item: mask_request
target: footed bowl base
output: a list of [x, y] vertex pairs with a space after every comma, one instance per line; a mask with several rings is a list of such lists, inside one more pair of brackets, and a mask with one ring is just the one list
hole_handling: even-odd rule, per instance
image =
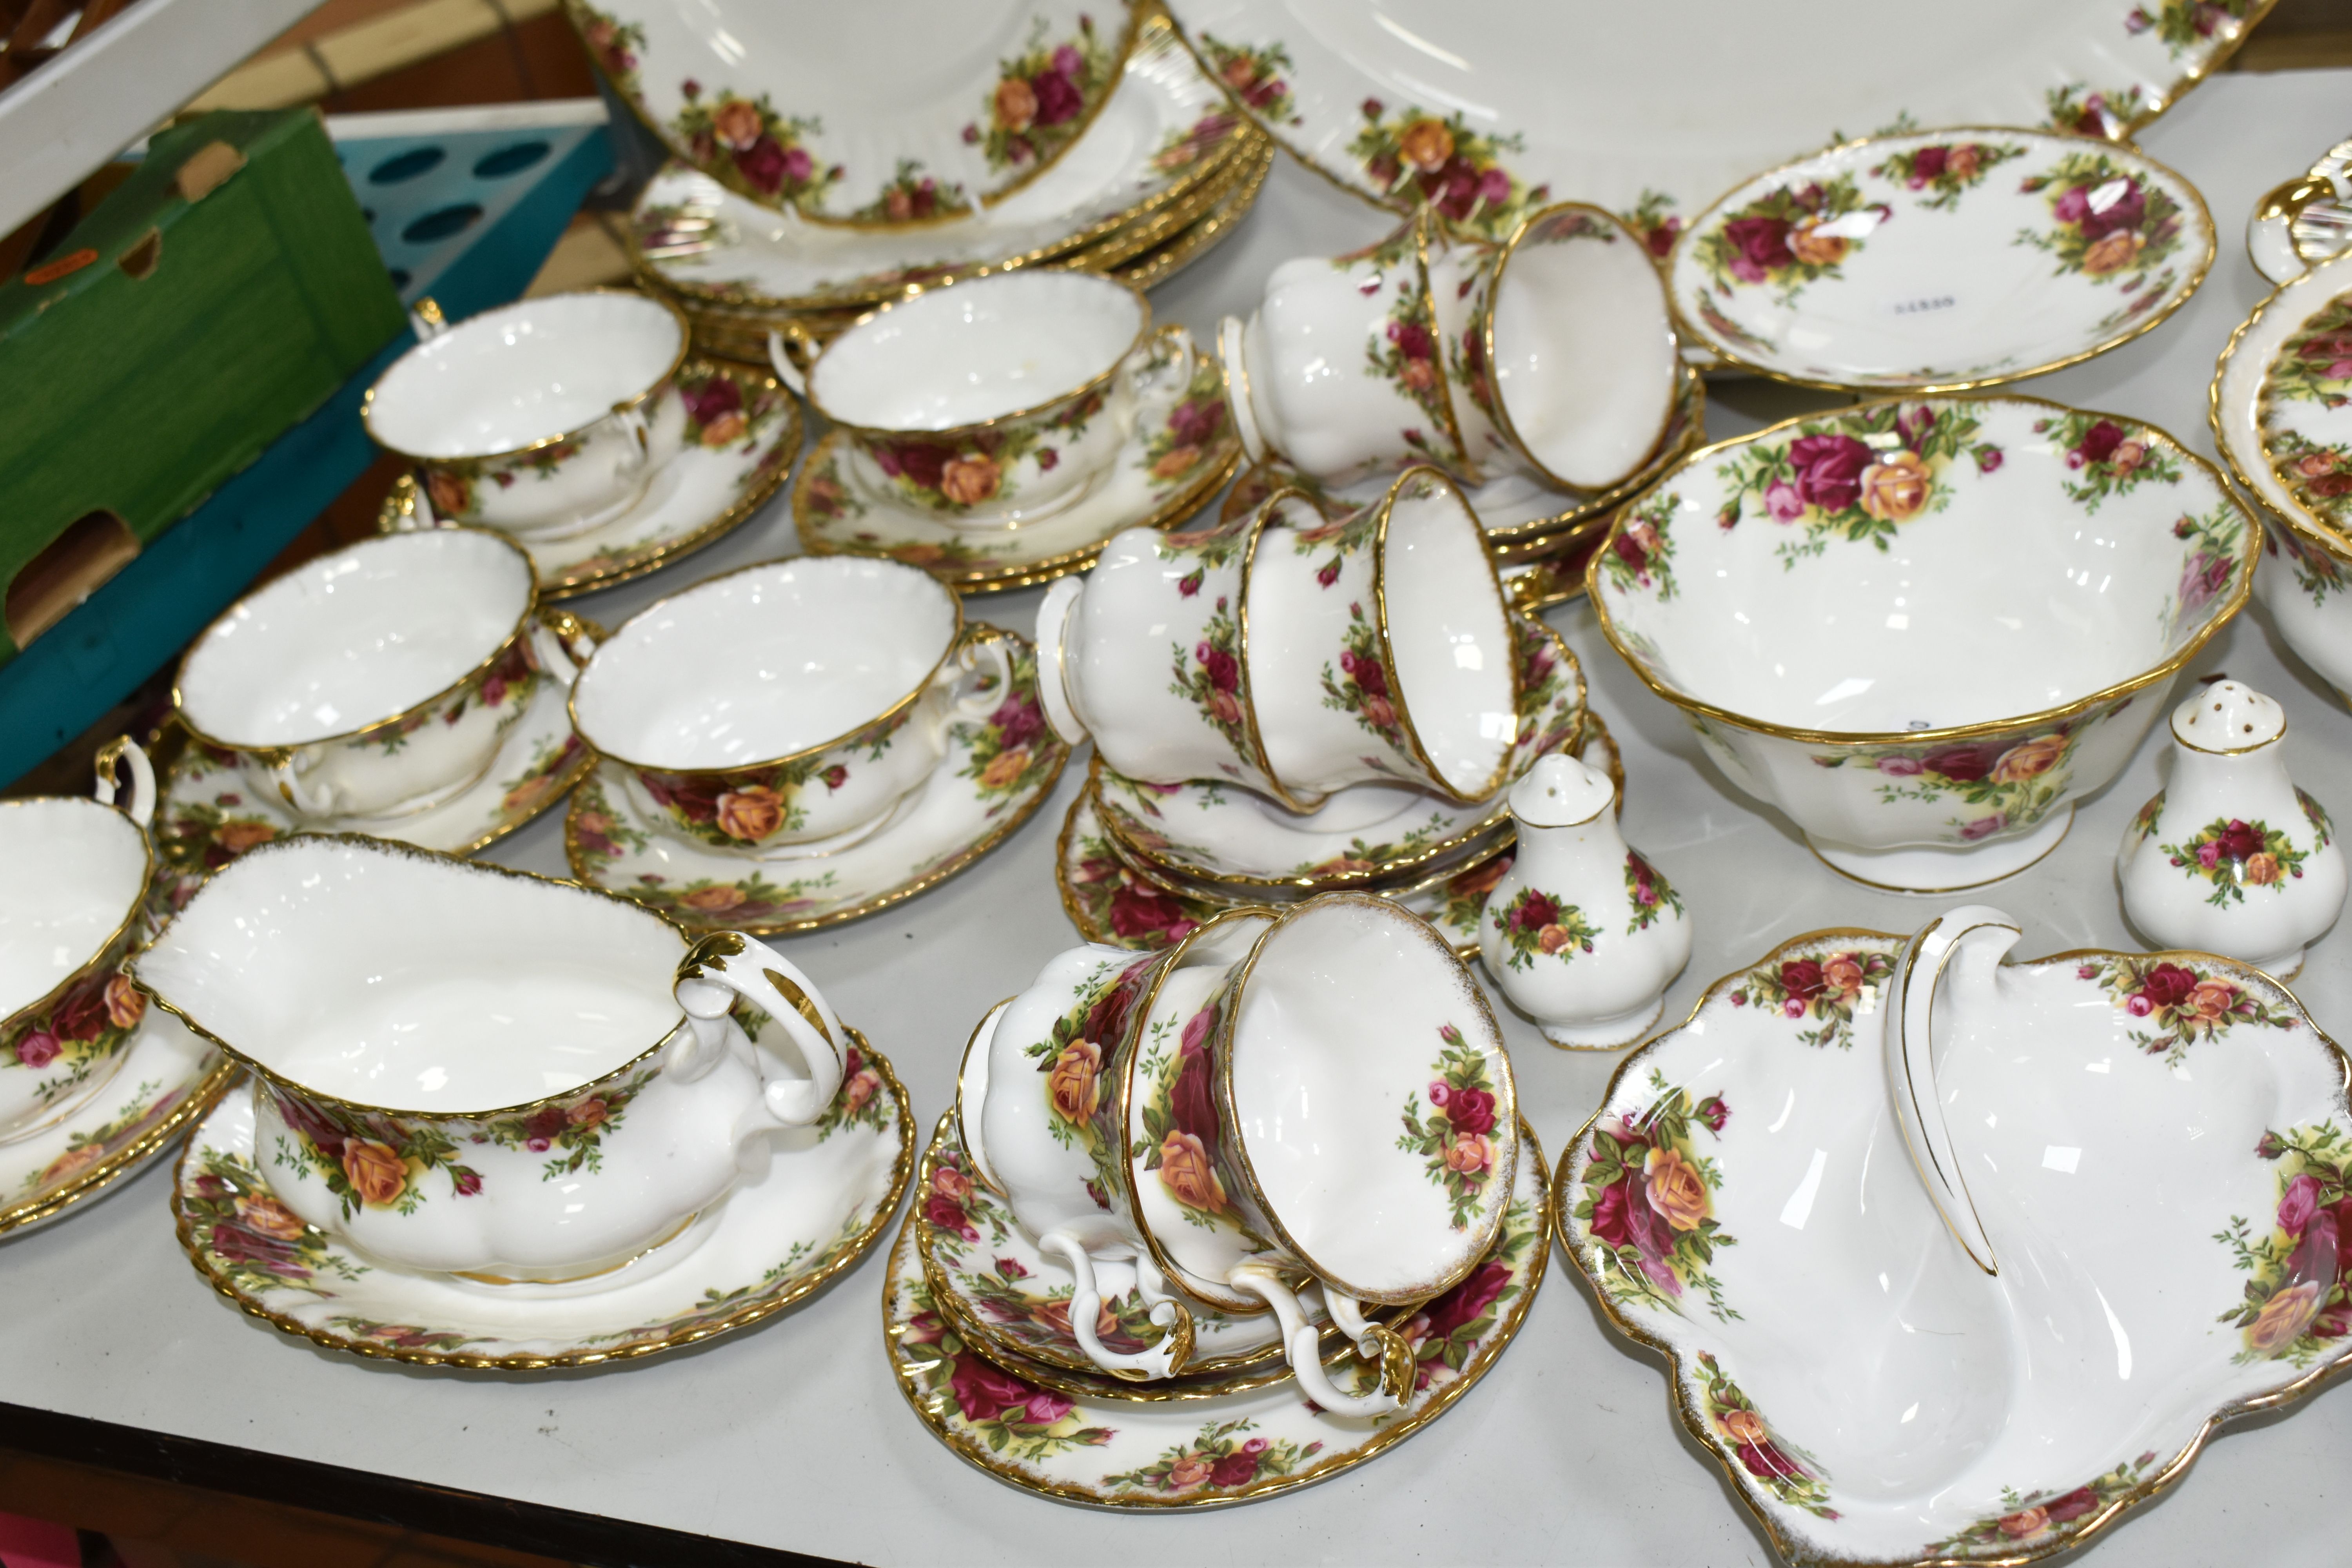
[[2054, 850], [2071, 827], [2074, 809], [2072, 804], [2023, 834], [1993, 838], [1969, 847], [1914, 847], [1876, 850], [1838, 844], [1806, 834], [1807, 846], [1829, 867], [1852, 879], [1885, 890], [1939, 894], [1983, 886], [2026, 870]]
[[1664, 994], [1643, 1005], [1612, 1016], [1572, 1022], [1538, 1019], [1538, 1026], [1546, 1038], [1557, 1047], [1580, 1050], [1611, 1050], [1622, 1048], [1638, 1042], [1663, 1014]]

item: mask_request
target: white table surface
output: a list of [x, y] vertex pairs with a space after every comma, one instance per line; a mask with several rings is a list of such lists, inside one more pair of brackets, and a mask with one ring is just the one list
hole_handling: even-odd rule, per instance
[[[541, 1375], [460, 1373], [372, 1363], [315, 1349], [238, 1313], [194, 1276], [174, 1242], [161, 1163], [113, 1195], [0, 1251], [0, 1400], [661, 1526], [866, 1563], [1769, 1563], [1770, 1550], [1711, 1461], [1669, 1416], [1662, 1363], [1606, 1329], [1573, 1267], [1559, 1255], [1516, 1344], [1448, 1416], [1370, 1464], [1298, 1494], [1197, 1517], [1124, 1516], [1037, 1500], [966, 1466], [939, 1445], [902, 1402], [886, 1362], [878, 1323], [884, 1247], [818, 1299], [751, 1331], [620, 1369]], [[1615, 658], [1581, 602], [1554, 611], [1626, 756], [1626, 833], [1682, 889], [1696, 920], [1696, 952], [1666, 1004], [1678, 1018], [1704, 986], [1801, 931], [1843, 924], [1906, 931], [1949, 901], [1883, 894], [1841, 879], [1703, 763], [1688, 729]], [[1084, 769], [1073, 764], [1049, 806], [975, 869], [883, 916], [782, 944], [897, 1064], [925, 1133], [950, 1100], [954, 1062], [976, 1017], [1076, 940], [1053, 888], [1054, 837]], [[2200, 295], [2152, 335], [2022, 390], [2156, 422], [2208, 456], [2206, 387], [2226, 336], [2265, 291], [2239, 241], [2252, 201], [2347, 133], [2352, 71], [2221, 77], [2145, 134], [2146, 150], [2189, 176], [2215, 211], [2222, 253]], [[2220, 1439], [2160, 1503], [2135, 1510], [2084, 1554], [2108, 1564], [2342, 1563], [2352, 1490], [2352, 1391], [2340, 1386]], [[1285, 159], [1238, 236], [1158, 293], [1155, 309], [1207, 334], [1222, 313], [1246, 310], [1276, 262], [1351, 248], [1383, 231], [1381, 216]], [[2084, 946], [2137, 947], [2122, 922], [2110, 865], [2126, 822], [2157, 787], [2161, 726], [2115, 784], [2086, 804], [2055, 855], [1981, 896], [2023, 919], [2022, 955]], [[2279, 643], [2258, 610], [2220, 634], [2189, 673], [2225, 671], [2278, 697], [2291, 711], [2290, 764], [2342, 821], [2352, 821], [2352, 719]], [[1562, 1053], [1503, 1008], [1523, 1106], [1553, 1159], [1591, 1112], [1619, 1055]], [[664, 593], [730, 566], [796, 549], [782, 500], [730, 539], [665, 574], [578, 603], [610, 625]], [[2296, 989], [2325, 1026], [2352, 1041], [2352, 921], [2315, 946]], [[1717, 438], [1823, 404], [1823, 396], [1750, 382], [1720, 385], [1707, 413]], [[551, 813], [495, 852], [514, 866], [564, 875], [558, 816]], [[974, 616], [1028, 631], [1038, 593], [975, 599]]]

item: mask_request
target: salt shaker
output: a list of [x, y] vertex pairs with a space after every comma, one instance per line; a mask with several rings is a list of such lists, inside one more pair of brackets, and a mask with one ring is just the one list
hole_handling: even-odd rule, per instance
[[1517, 849], [1511, 868], [1487, 896], [1480, 931], [1483, 961], [1509, 1000], [1532, 1016], [1553, 1044], [1572, 1048], [1612, 1048], [1636, 1041], [1660, 1016], [1664, 990], [1689, 960], [1693, 934], [1681, 900], [1660, 873], [1624, 842], [1613, 809], [1617, 791], [1609, 777], [1562, 753], [1541, 758], [1513, 789], [1509, 803], [1517, 825]]
[[2125, 913], [2140, 933], [2160, 946], [2201, 950], [2237, 958], [2284, 981], [2300, 971], [2305, 948], [2331, 926], [2347, 900], [2347, 869], [2325, 809], [2290, 781], [2284, 755], [2286, 718], [2278, 702], [2235, 681], [2221, 680], [2178, 705], [2169, 719], [2175, 763], [2168, 787], [2144, 805], [2126, 831], [2116, 862]]

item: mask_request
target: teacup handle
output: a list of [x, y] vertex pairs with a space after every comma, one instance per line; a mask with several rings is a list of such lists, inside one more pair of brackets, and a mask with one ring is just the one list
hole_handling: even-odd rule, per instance
[[408, 312], [409, 325], [420, 344], [445, 334], [452, 329], [442, 310], [434, 299], [428, 296], [419, 299]]
[[598, 633], [583, 617], [560, 607], [543, 606], [539, 610], [535, 646], [543, 662], [548, 662], [551, 652], [563, 666], [559, 678], [567, 688], [576, 679], [578, 670], [593, 655], [599, 640]]
[[1343, 1393], [1330, 1380], [1319, 1360], [1319, 1332], [1307, 1320], [1296, 1296], [1269, 1265], [1247, 1261], [1233, 1268], [1226, 1283], [1266, 1300], [1280, 1322], [1287, 1361], [1303, 1393], [1317, 1405], [1337, 1415], [1367, 1417], [1384, 1415], [1400, 1408], [1415, 1383], [1414, 1358], [1410, 1344], [1391, 1329], [1365, 1321], [1354, 1300], [1325, 1284], [1324, 1294], [1333, 1322], [1354, 1340], [1357, 1355], [1378, 1364], [1381, 1374], [1377, 1391], [1360, 1396]]
[[[688, 1017], [696, 1041], [696, 1057], [712, 1062], [727, 1048], [728, 1012], [736, 995], [742, 997], [782, 1026], [800, 1049], [812, 1075], [807, 1079], [781, 1079], [761, 1071], [763, 1108], [771, 1119], [782, 1126], [804, 1125], [820, 1118], [835, 1099], [844, 1073], [843, 1026], [813, 982], [794, 965], [754, 937], [732, 931], [713, 933], [698, 942], [678, 966], [673, 993]], [[689, 1061], [686, 1069], [694, 1077], [701, 1071]]]
[[769, 357], [773, 370], [780, 381], [796, 395], [806, 401], [808, 395], [805, 376], [791, 357], [785, 336], [782, 331], [772, 330], [768, 336]]
[[614, 462], [614, 470], [616, 478], [631, 476], [646, 467], [650, 458], [650, 433], [643, 405], [638, 402], [614, 405], [612, 414], [625, 437]]
[[127, 759], [131, 775], [130, 796], [121, 807], [135, 825], [143, 829], [150, 826], [157, 799], [156, 781], [152, 763], [143, 749], [127, 734], [103, 744], [95, 754], [95, 797], [101, 805], [117, 805], [117, 764]]
[[297, 812], [311, 817], [326, 817], [334, 816], [332, 787], [321, 786], [315, 790], [298, 776], [294, 764], [295, 752], [289, 750], [278, 754], [278, 760], [270, 762], [268, 753], [255, 753], [268, 769], [269, 778], [282, 799]]
[[1994, 951], [1995, 960], [2022, 934], [2013, 917], [1987, 906], [1965, 906], [1939, 916], [1909, 938], [1890, 976], [1893, 999], [1884, 1029], [1885, 1073], [1898, 1126], [1931, 1203], [1971, 1259], [1989, 1275], [1999, 1275], [1995, 1255], [1965, 1183], [1937, 1088], [1931, 1034], [1934, 1001], [1945, 970], [1972, 933], [1990, 929], [2009, 933]]
[[971, 719], [985, 718], [1001, 704], [1013, 683], [1013, 662], [1006, 640], [1003, 637], [977, 634], [968, 637], [940, 674], [940, 683], [947, 687], [966, 686], [966, 689], [951, 698], [951, 711], [954, 717]]
[[1081, 1350], [1096, 1366], [1126, 1382], [1153, 1382], [1181, 1373], [1193, 1352], [1196, 1331], [1189, 1310], [1160, 1289], [1152, 1306], [1151, 1321], [1168, 1331], [1159, 1343], [1137, 1352], [1116, 1352], [1102, 1344], [1095, 1329], [1102, 1302], [1087, 1242], [1091, 1240], [1108, 1256], [1128, 1255], [1137, 1259], [1139, 1279], [1144, 1279], [1143, 1254], [1124, 1240], [1089, 1235], [1071, 1225], [1051, 1229], [1037, 1239], [1040, 1252], [1060, 1258], [1072, 1271], [1075, 1286], [1069, 1307], [1069, 1323]]

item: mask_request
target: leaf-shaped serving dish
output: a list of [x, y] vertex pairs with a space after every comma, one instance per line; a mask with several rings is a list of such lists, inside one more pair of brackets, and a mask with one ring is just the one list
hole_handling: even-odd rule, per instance
[[2352, 1120], [2346, 1058], [2286, 990], [2246, 965], [2204, 954], [2077, 952], [2009, 964], [2016, 923], [1981, 908], [1948, 912], [1911, 941], [1870, 931], [1812, 932], [1712, 985], [1687, 1021], [1633, 1055], [1563, 1163], [1555, 1194], [1561, 1237], [1617, 1329], [1671, 1357], [1674, 1404], [1696, 1437], [1715, 1453], [1783, 1555], [1798, 1563], [2021, 1563], [2072, 1547], [2178, 1479], [2222, 1420], [2294, 1400], [2352, 1361], [2343, 1231], [2352, 1227]]

